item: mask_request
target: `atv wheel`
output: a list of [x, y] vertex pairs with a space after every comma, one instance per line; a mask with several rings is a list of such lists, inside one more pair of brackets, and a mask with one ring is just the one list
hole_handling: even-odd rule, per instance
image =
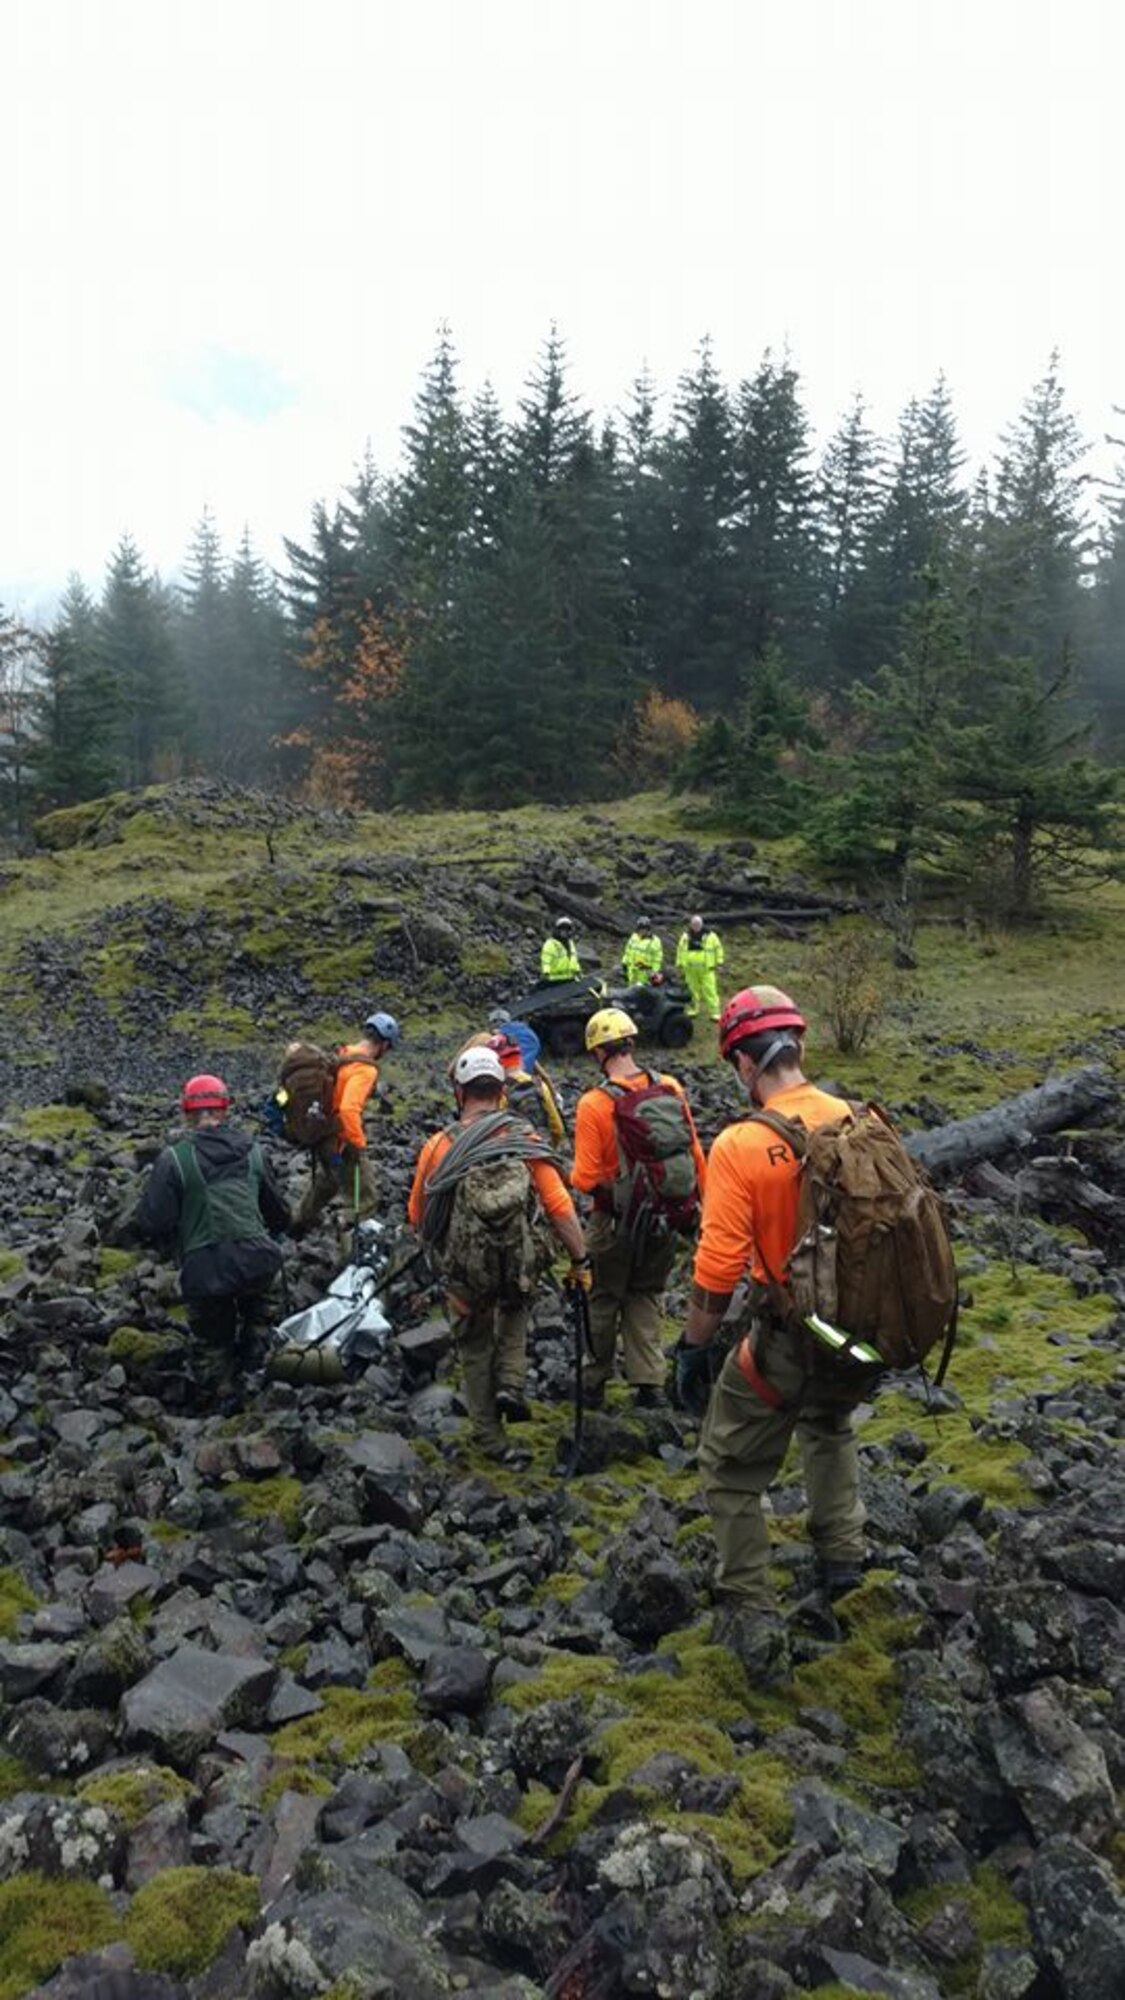
[[663, 1046], [671, 1048], [683, 1048], [691, 1042], [693, 1034], [693, 1023], [685, 1014], [676, 1012], [669, 1015], [661, 1024], [658, 1039]]
[[584, 1026], [580, 1022], [563, 1020], [544, 1026], [542, 1031], [547, 1049], [550, 1054], [561, 1059], [568, 1059], [582, 1053], [584, 1045]]

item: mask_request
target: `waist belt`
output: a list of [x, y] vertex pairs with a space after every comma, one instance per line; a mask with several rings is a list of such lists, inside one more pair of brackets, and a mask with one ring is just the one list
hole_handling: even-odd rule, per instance
[[778, 1410], [784, 1407], [784, 1399], [780, 1392], [770, 1383], [757, 1366], [749, 1336], [742, 1339], [736, 1351], [738, 1366], [749, 1388], [771, 1409]]

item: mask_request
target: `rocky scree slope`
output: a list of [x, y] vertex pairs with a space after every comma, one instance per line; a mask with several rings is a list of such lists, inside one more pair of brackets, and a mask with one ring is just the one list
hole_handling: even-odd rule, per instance
[[[195, 1410], [184, 1382], [174, 1272], [109, 1243], [123, 1196], [166, 1137], [167, 1044], [124, 1093], [90, 1090], [66, 1048], [58, 1103], [21, 1112], [0, 1126], [0, 1198], [7, 1223], [0, 1286], [0, 2000], [31, 1992], [91, 2000], [286, 2000], [422, 2000], [454, 1993], [518, 2000], [608, 2000], [661, 1992], [728, 2000], [867, 1992], [917, 2000], [969, 1992], [988, 2000], [1108, 2000], [1125, 1986], [1125, 1503], [1121, 1481], [1125, 1283], [1120, 1225], [1101, 1217], [1098, 1240], [962, 1189], [954, 1194], [966, 1336], [935, 1417], [918, 1382], [894, 1383], [860, 1416], [871, 1569], [834, 1617], [807, 1601], [812, 1571], [797, 1477], [774, 1492], [775, 1563], [799, 1661], [790, 1689], [764, 1694], [709, 1636], [709, 1541], [697, 1494], [690, 1429], [617, 1400], [588, 1423], [588, 1470], [562, 1485], [556, 1468], [570, 1379], [564, 1316], [549, 1294], [535, 1316], [528, 1473], [496, 1471], [467, 1452], [442, 1323], [423, 1316], [358, 1383], [327, 1391], [251, 1384], [244, 1411], [227, 1419]], [[392, 1210], [438, 1099], [404, 1093], [375, 1127]], [[1067, 1143], [1121, 1207], [1125, 1164], [1119, 1133], [1109, 1127]], [[339, 1251], [330, 1224], [289, 1256], [293, 1304], [315, 1296]], [[731, 1108], [723, 1080], [701, 1067], [693, 1078], [710, 1128]], [[296, 1184], [304, 1168], [282, 1153], [277, 1168]]]

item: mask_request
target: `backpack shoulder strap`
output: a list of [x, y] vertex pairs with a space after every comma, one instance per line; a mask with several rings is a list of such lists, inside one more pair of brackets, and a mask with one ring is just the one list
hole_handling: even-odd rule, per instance
[[797, 1160], [803, 1160], [807, 1151], [809, 1132], [800, 1119], [788, 1119], [779, 1114], [770, 1112], [762, 1107], [747, 1114], [742, 1122], [755, 1122], [766, 1126], [790, 1145]]

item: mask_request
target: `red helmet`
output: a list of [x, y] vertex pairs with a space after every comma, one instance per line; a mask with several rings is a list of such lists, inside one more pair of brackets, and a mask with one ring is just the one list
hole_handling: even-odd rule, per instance
[[186, 1114], [207, 1110], [229, 1110], [230, 1094], [227, 1085], [221, 1078], [213, 1074], [201, 1073], [189, 1078], [183, 1087], [181, 1095], [181, 1109]]
[[729, 1058], [739, 1044], [753, 1036], [773, 1030], [791, 1029], [801, 1032], [806, 1031], [807, 1023], [790, 997], [780, 989], [768, 984], [743, 988], [724, 1005], [719, 1024], [720, 1051], [723, 1058]]

